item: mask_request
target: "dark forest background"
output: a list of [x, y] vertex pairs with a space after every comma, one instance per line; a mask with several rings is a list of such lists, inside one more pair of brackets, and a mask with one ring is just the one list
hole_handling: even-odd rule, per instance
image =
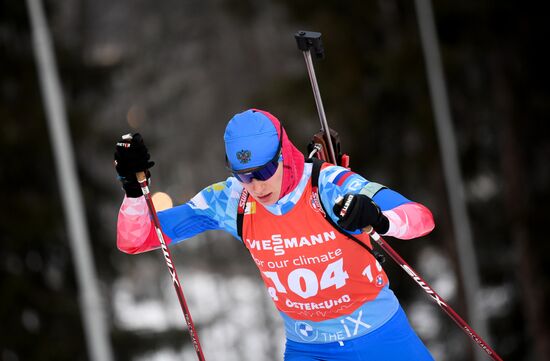
[[[190, 346], [177, 310], [170, 306], [175, 299], [160, 254], [128, 256], [115, 249], [116, 214], [123, 195], [111, 164], [114, 144], [119, 135], [136, 130], [143, 135], [157, 164], [153, 170], [153, 189], [165, 191], [180, 204], [205, 186], [225, 178], [222, 135], [226, 121], [235, 113], [251, 107], [266, 109], [280, 118], [297, 145], [305, 145], [320, 126], [302, 55], [296, 48], [293, 32], [303, 29], [322, 32], [327, 58], [315, 64], [328, 121], [340, 134], [344, 150], [351, 155], [353, 169], [369, 179], [382, 183], [431, 208], [436, 221], [436, 231], [422, 239], [391, 244], [435, 286], [457, 285], [444, 295], [460, 315], [467, 315], [459, 274], [455, 242], [413, 0], [354, 1], [222, 0], [163, 1], [49, 0], [45, 4], [62, 82], [102, 295], [106, 300], [112, 346], [117, 360], [172, 360], [156, 351], [187, 352]], [[550, 176], [550, 145], [547, 126], [550, 109], [547, 3], [507, 1], [444, 1], [433, 5], [470, 218], [492, 345], [505, 360], [550, 361], [550, 245], [547, 226]], [[78, 300], [78, 288], [60, 198], [60, 194], [33, 52], [29, 20], [25, 1], [0, 0], [0, 125], [2, 210], [0, 220], [0, 360], [88, 360]], [[213, 360], [281, 360], [282, 333], [275, 317], [266, 316], [254, 332], [263, 340], [250, 345], [241, 337], [251, 329], [231, 319], [241, 304], [256, 315], [271, 315], [275, 312], [263, 293], [257, 272], [240, 245], [225, 234], [212, 232], [185, 242], [174, 250], [179, 272], [186, 277], [199, 273], [205, 277], [190, 282], [189, 301], [207, 356], [217, 349], [223, 354]], [[472, 360], [471, 342], [397, 266], [388, 261], [386, 267], [394, 288], [417, 329], [438, 360]], [[131, 304], [158, 299], [177, 322], [161, 329], [128, 326], [122, 318], [120, 289], [129, 289]], [[221, 293], [214, 318], [206, 316], [210, 294], [204, 290], [212, 285]], [[240, 285], [251, 285], [257, 302], [251, 305], [242, 300]], [[445, 274], [452, 280], [446, 283], [437, 278]], [[436, 332], [424, 326], [435, 321]], [[268, 345], [256, 351], [253, 345]]]

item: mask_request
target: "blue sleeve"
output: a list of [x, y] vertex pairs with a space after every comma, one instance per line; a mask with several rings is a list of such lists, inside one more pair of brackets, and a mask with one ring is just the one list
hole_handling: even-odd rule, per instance
[[184, 204], [158, 213], [160, 223], [163, 230], [174, 242], [177, 242], [192, 237], [197, 234], [201, 233], [208, 230], [214, 230], [219, 229], [219, 225], [216, 220], [205, 214], [199, 214], [202, 212], [196, 212], [189, 203]]
[[384, 186], [374, 182], [370, 182], [361, 176], [345, 168], [337, 166], [330, 166], [325, 168], [320, 172], [319, 179], [319, 189], [321, 200], [330, 217], [337, 223], [338, 219], [332, 210], [337, 198], [349, 193], [355, 194], [359, 193], [367, 195], [373, 199], [378, 204], [382, 211], [393, 209], [399, 205], [410, 202], [412, 202], [397, 192], [387, 188]]
[[399, 193], [393, 190], [385, 188], [375, 194], [373, 198], [372, 198], [382, 211], [390, 210], [395, 208], [401, 205], [406, 203], [410, 203], [411, 201]]
[[223, 230], [238, 238], [236, 227], [236, 221], [238, 197], [242, 188], [238, 183], [229, 177], [226, 181], [217, 183], [205, 188], [186, 203], [158, 213], [160, 223], [165, 234], [171, 238], [174, 243], [194, 236], [208, 230]]

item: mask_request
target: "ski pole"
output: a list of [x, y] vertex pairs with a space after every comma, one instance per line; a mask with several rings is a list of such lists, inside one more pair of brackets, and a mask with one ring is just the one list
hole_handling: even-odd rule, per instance
[[141, 187], [142, 192], [146, 200], [147, 204], [159, 242], [160, 242], [165, 261], [172, 279], [173, 284], [183, 311], [185, 320], [189, 331], [192, 342], [199, 360], [200, 361], [205, 361], [205, 359], [194, 324], [191, 317], [176, 270], [170, 251], [165, 242], [161, 229], [160, 223], [151, 197], [145, 172], [139, 172], [135, 174]]
[[451, 308], [444, 299], [442, 299], [424, 279], [408, 264], [403, 259], [371, 226], [368, 226], [362, 230], [369, 234], [372, 239], [415, 281], [440, 307], [458, 326], [494, 360], [498, 361], [502, 361], [502, 359], [477, 333]]

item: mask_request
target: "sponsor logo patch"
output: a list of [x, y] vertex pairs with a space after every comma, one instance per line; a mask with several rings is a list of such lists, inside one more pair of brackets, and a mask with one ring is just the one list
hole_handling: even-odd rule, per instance
[[300, 321], [295, 323], [295, 330], [298, 336], [304, 340], [304, 341], [308, 341], [310, 342], [316, 340], [318, 336], [318, 332], [309, 324], [305, 322]]
[[320, 201], [319, 196], [317, 192], [312, 192], [311, 196], [310, 205], [315, 212], [322, 213], [324, 216], [325, 214]]
[[383, 276], [379, 274], [376, 278], [376, 283], [375, 283], [377, 287], [383, 287], [384, 285], [384, 281]]

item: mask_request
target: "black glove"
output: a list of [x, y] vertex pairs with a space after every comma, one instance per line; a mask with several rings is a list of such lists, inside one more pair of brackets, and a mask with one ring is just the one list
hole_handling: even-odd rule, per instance
[[150, 156], [141, 136], [139, 133], [131, 134], [123, 135], [120, 140], [116, 143], [116, 149], [114, 155], [115, 163], [115, 167], [123, 187], [128, 197], [135, 198], [142, 196], [141, 188], [135, 174], [144, 171], [148, 179], [150, 176], [148, 169], [154, 165], [154, 162], [150, 161]]
[[346, 194], [341, 202], [333, 206], [333, 211], [338, 218], [339, 218], [338, 225], [349, 231], [354, 231], [358, 229], [362, 229], [368, 226], [372, 226], [376, 232], [384, 234], [389, 230], [389, 221], [386, 216], [383, 215], [379, 207], [372, 199], [365, 195], [359, 194]]

